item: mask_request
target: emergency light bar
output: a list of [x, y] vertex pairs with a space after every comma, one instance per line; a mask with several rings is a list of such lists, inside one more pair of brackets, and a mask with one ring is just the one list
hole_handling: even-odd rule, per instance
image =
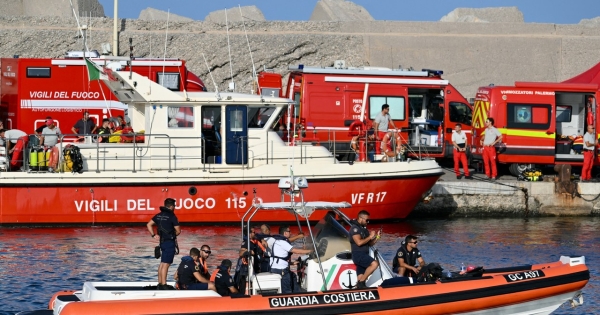
[[325, 76], [325, 82], [355, 83], [369, 83], [392, 84], [403, 84], [426, 85], [448, 85], [448, 80], [436, 79], [407, 79], [385, 78], [358, 77], [345, 77]]
[[[287, 70], [306, 73], [323, 74], [353, 74], [366, 75], [389, 76], [423, 77], [428, 77], [432, 74], [431, 70], [429, 71], [414, 71], [406, 70], [383, 68], [375, 68], [371, 67], [363, 68], [354, 68], [340, 69], [329, 67], [325, 68], [319, 67], [307, 67], [303, 65], [296, 66], [289, 66]], [[437, 71], [444, 73], [438, 70], [434, 70]]]

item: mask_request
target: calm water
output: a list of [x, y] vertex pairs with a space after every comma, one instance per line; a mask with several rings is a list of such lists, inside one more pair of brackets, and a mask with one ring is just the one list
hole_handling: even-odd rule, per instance
[[[0, 304], [0, 314], [13, 314], [17, 311], [46, 308], [49, 299], [54, 292], [65, 289], [81, 289], [83, 281], [155, 281], [158, 261], [152, 257], [154, 243], [145, 227], [133, 227], [37, 228], [0, 228]], [[539, 219], [460, 219], [427, 221], [421, 220], [383, 225], [384, 236], [378, 247], [389, 263], [399, 245], [399, 238], [411, 233], [420, 237], [419, 247], [427, 262], [437, 262], [452, 270], [458, 269], [461, 263], [495, 267], [540, 263], [558, 260], [560, 255], [584, 255], [593, 277], [584, 290], [585, 305], [574, 309], [564, 305], [556, 314], [600, 314], [600, 304], [597, 300], [600, 295], [600, 218], [543, 218]], [[237, 256], [239, 231], [234, 227], [184, 227], [180, 240], [181, 252], [187, 252], [191, 246], [211, 245], [213, 253], [212, 266], [226, 258], [232, 259]], [[173, 265], [169, 272], [169, 281], [175, 269]], [[379, 228], [380, 224], [372, 224], [370, 228]], [[178, 263], [181, 255], [175, 258]]]

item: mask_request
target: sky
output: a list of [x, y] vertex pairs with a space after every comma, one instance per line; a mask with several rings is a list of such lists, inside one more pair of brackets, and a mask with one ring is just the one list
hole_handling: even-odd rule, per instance
[[[353, 0], [354, 3], [362, 6], [377, 20], [422, 21], [437, 21], [442, 17], [456, 8], [463, 7], [472, 8], [517, 6], [524, 15], [525, 22], [567, 24], [577, 24], [582, 19], [587, 19], [600, 16], [600, 0], [418, 0], [414, 1], [404, 0]], [[141, 11], [148, 7], [171, 12], [178, 15], [202, 21], [211, 11], [233, 8], [239, 6], [256, 5], [263, 13], [267, 20], [292, 20], [297, 21], [308, 20], [318, 0], [222, 0], [218, 1], [198, 0], [120, 0], [119, 4], [119, 18], [138, 18]], [[106, 17], [113, 17], [113, 6], [114, 0], [98, 0], [104, 7]]]

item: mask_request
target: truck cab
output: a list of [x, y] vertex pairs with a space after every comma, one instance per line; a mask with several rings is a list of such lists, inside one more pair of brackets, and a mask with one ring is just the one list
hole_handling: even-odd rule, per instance
[[[390, 105], [389, 113], [399, 135], [400, 143], [394, 144], [405, 146], [410, 156], [425, 158], [452, 158], [452, 149], [451, 136], [457, 123], [461, 124], [469, 139], [471, 131], [472, 105], [446, 80], [442, 79], [443, 71], [428, 69], [417, 71], [410, 69], [394, 69], [378, 67], [346, 67], [344, 61], [336, 61], [333, 67], [312, 67], [301, 65], [289, 67], [290, 72], [287, 81], [287, 85], [283, 88], [281, 75], [270, 72], [261, 72], [258, 77], [259, 93], [265, 94], [278, 93], [294, 101], [290, 120], [292, 124], [301, 126], [301, 135], [305, 135], [305, 140], [325, 145], [341, 159], [350, 151], [351, 139], [357, 135], [356, 128], [371, 129], [374, 120], [384, 104]], [[390, 130], [394, 130], [390, 123]]]

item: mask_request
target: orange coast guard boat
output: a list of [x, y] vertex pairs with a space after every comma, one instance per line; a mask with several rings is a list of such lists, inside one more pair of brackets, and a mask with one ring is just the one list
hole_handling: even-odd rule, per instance
[[[434, 160], [418, 160], [391, 163], [341, 162], [325, 147], [299, 141], [284, 141], [278, 132], [280, 125], [291, 126], [281, 119], [294, 100], [275, 97], [234, 93], [221, 93], [174, 91], [134, 72], [103, 69], [103, 80], [120, 102], [127, 104], [133, 130], [144, 132], [125, 136], [115, 136], [129, 141], [116, 143], [89, 141], [76, 144], [82, 154], [81, 172], [74, 172], [73, 159], [64, 157], [64, 143], [57, 144], [61, 156], [58, 171], [50, 173], [27, 168], [20, 172], [0, 172], [0, 225], [104, 224], [125, 223], [146, 223], [157, 211], [167, 197], [177, 200], [176, 213], [181, 222], [209, 223], [238, 222], [249, 204], [278, 201], [275, 186], [279, 179], [290, 175], [290, 165], [294, 175], [311, 179], [315, 189], [306, 194], [312, 200], [350, 201], [355, 207], [346, 214], [353, 216], [362, 208], [370, 211], [374, 220], [402, 219], [406, 217], [431, 188], [444, 172]], [[281, 222], [291, 219], [284, 210], [266, 214], [260, 212], [255, 219], [268, 222]]]
[[[425, 282], [413, 283], [412, 278], [396, 277], [385, 262], [367, 279], [367, 289], [356, 289], [356, 268], [352, 261], [348, 232], [343, 225], [351, 223], [349, 219], [342, 211], [350, 207], [349, 203], [319, 202], [305, 202], [301, 187], [308, 187], [304, 179], [283, 179], [279, 186], [286, 195], [299, 194], [299, 202], [293, 199], [287, 202], [254, 204], [243, 216], [242, 224], [248, 227], [257, 212], [285, 211], [289, 216], [296, 219], [302, 232], [301, 221], [309, 222], [309, 217], [317, 210], [329, 211], [313, 229], [308, 229], [309, 242], [305, 245], [314, 249], [314, 253], [301, 257], [299, 269], [305, 272], [300, 276], [302, 293], [281, 294], [280, 275], [268, 273], [254, 274], [250, 267], [247, 295], [221, 297], [213, 291], [157, 290], [154, 282], [86, 282], [81, 291], [59, 293], [52, 298], [49, 310], [20, 313], [24, 315], [123, 314], [378, 314], [550, 314], [567, 301], [575, 305], [583, 303], [581, 291], [588, 281], [590, 276], [584, 257], [572, 257], [562, 256], [558, 262], [486, 270], [472, 277], [456, 273], [451, 277], [425, 277]], [[375, 248], [370, 248], [370, 255], [380, 262], [384, 261]]]

